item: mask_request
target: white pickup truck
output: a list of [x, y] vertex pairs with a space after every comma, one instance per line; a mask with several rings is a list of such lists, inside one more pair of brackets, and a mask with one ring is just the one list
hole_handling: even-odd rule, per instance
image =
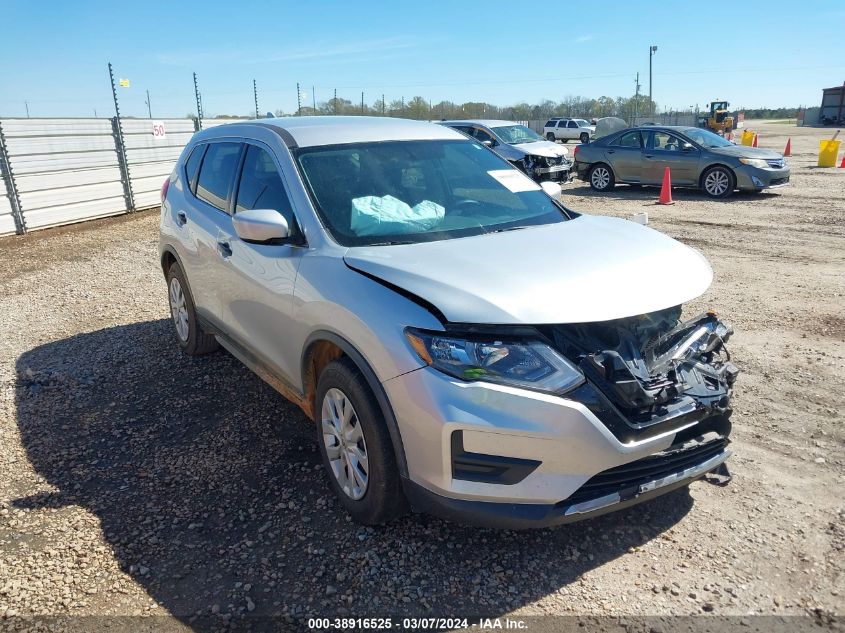
[[544, 128], [544, 135], [546, 139], [550, 141], [561, 140], [565, 143], [569, 140], [577, 140], [583, 143], [587, 143], [595, 135], [595, 126], [593, 126], [587, 121], [583, 119], [555, 118], [546, 122]]

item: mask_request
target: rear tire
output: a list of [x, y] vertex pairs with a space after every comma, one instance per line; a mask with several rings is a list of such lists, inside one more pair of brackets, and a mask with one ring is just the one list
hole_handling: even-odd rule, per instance
[[202, 355], [216, 351], [219, 347], [219, 343], [213, 335], [204, 332], [199, 324], [194, 302], [183, 271], [178, 263], [173, 263], [167, 271], [168, 295], [171, 311], [171, 315], [177, 341], [184, 352], [190, 356]]
[[612, 190], [615, 185], [615, 178], [612, 170], [606, 163], [598, 163], [590, 169], [589, 177], [590, 187], [596, 191], [604, 192]]
[[580, 141], [582, 144], [586, 144], [589, 142], [590, 138], [588, 133], [582, 133], [580, 136]]
[[708, 169], [702, 174], [701, 181], [701, 187], [708, 196], [715, 199], [721, 199], [726, 198], [732, 195], [736, 186], [736, 180], [735, 176], [731, 170], [725, 167], [717, 165]]
[[368, 525], [381, 524], [408, 512], [408, 504], [403, 491], [390, 436], [380, 406], [361, 372], [348, 357], [343, 357], [328, 364], [319, 377], [316, 397], [315, 416], [318, 445], [331, 487], [341, 504], [356, 522]]

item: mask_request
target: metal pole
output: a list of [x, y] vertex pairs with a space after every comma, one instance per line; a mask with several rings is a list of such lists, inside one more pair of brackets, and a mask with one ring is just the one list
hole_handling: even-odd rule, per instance
[[256, 119], [260, 118], [259, 112], [258, 99], [257, 88], [257, 84], [255, 79], [253, 79], [254, 96], [255, 110]]
[[315, 92], [315, 88], [313, 84], [312, 86], [312, 106], [315, 115], [317, 114], [316, 99]]
[[301, 116], [301, 98], [300, 85], [298, 81], [296, 85], [297, 93], [297, 105], [298, 103], [297, 112], [297, 116]]
[[152, 119], [151, 108], [151, 103], [150, 98], [149, 91], [147, 88], [146, 93], [146, 102], [145, 102], [148, 107], [148, 114], [150, 119]]
[[0, 174], [2, 176], [11, 206], [11, 210], [17, 234], [25, 234], [27, 229], [24, 216], [22, 211], [20, 199], [16, 186], [6, 146], [4, 135], [0, 124]]
[[201, 96], [198, 87], [197, 75], [194, 71], [193, 75], [193, 79], [195, 92], [195, 96], [197, 108], [197, 118], [198, 130], [202, 130], [202, 126], [203, 112], [202, 107]]
[[28, 105], [28, 101], [25, 100], [26, 115], [28, 119], [29, 117], [30, 119], [30, 114]]
[[126, 154], [117, 94], [112, 65], [109, 61], [108, 66], [113, 97], [116, 115], [112, 121], [113, 132], [115, 137], [119, 166], [124, 187], [124, 195], [128, 211], [132, 212], [135, 211], [134, 195], [132, 189]]
[[337, 91], [338, 90], [334, 89], [333, 109], [334, 114], [337, 115]]
[[382, 114], [384, 117], [386, 108], [385, 103], [385, 96], [386, 95], [382, 94]]
[[649, 102], [650, 100], [649, 108], [649, 112], [653, 114], [653, 110], [652, 81], [652, 58], [654, 54], [657, 50], [657, 46], [651, 45], [649, 51]]
[[365, 112], [364, 107], [364, 93], [362, 90], [361, 97], [361, 113], [363, 116]]

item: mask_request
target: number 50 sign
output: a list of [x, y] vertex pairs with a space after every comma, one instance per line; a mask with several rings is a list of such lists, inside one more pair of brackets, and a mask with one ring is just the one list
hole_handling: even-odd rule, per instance
[[165, 126], [163, 121], [152, 121], [152, 131], [154, 139], [166, 139], [166, 133]]

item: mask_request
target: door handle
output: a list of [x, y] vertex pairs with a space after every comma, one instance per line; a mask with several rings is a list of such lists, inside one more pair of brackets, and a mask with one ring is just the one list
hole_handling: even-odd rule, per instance
[[612, 154], [615, 153], [615, 150], [611, 149], [607, 151], [608, 154]]
[[232, 250], [229, 242], [220, 241], [216, 244], [218, 245], [218, 250], [222, 257], [227, 258], [232, 256]]
[[176, 215], [177, 219], [177, 223], [181, 226], [184, 226], [187, 222], [187, 217], [185, 212], [183, 211], [179, 211]]

